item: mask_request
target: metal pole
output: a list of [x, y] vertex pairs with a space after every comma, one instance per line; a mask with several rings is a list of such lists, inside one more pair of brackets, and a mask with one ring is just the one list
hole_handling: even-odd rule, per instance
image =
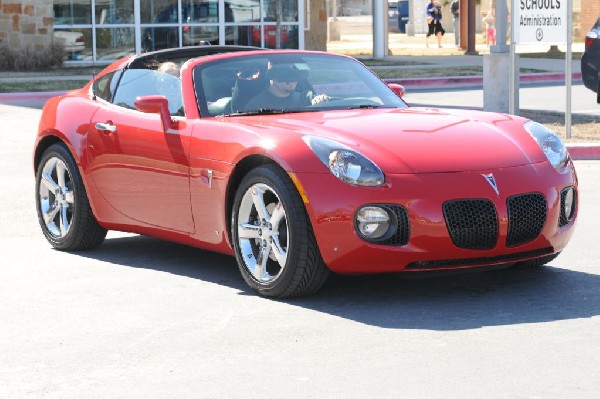
[[508, 12], [507, 4], [507, 0], [496, 0], [496, 44], [491, 47], [490, 51], [493, 53], [506, 53], [509, 51], [506, 44]]
[[468, 0], [468, 21], [467, 26], [468, 24], [467, 33], [468, 37], [467, 42], [467, 48], [466, 55], [478, 55], [478, 52], [476, 50], [475, 38], [476, 32], [476, 5], [475, 0]]
[[276, 38], [275, 36], [276, 42], [276, 49], [281, 49], [281, 30], [282, 14], [283, 10], [282, 1], [280, 0], [276, 0], [276, 6], [275, 4], [276, 12], [275, 10], [276, 18], [276, 28], [275, 32]]
[[385, 3], [386, 8], [384, 8], [384, 2], [381, 0], [375, 0], [372, 2], [373, 24], [373, 58], [377, 59], [381, 59], [385, 58], [387, 51], [386, 41], [387, 35], [385, 21], [384, 14], [387, 18], [387, 1]]
[[[515, 32], [516, 31], [515, 27], [514, 18], [515, 13], [513, 8], [513, 12], [511, 12], [511, 21], [510, 28], [511, 26], [510, 41], [510, 57], [509, 80], [509, 114], [516, 114], [516, 105], [515, 92], [516, 84], [515, 80], [516, 76], [516, 65], [515, 67], [516, 59], [515, 53], [516, 49]], [[513, 0], [513, 6], [517, 3]]]
[[566, 95], [565, 127], [566, 138], [571, 139], [571, 130], [572, 94], [572, 28], [572, 0], [567, 0], [567, 42], [565, 71]]

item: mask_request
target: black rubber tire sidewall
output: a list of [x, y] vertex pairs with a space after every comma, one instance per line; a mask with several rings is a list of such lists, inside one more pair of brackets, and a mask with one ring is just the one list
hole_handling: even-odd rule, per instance
[[[298, 276], [302, 274], [305, 266], [306, 248], [310, 243], [310, 239], [306, 236], [306, 232], [310, 231], [308, 219], [303, 203], [294, 185], [284, 172], [275, 166], [267, 165], [252, 170], [242, 181], [236, 193], [233, 206], [232, 219], [232, 232], [233, 242], [237, 263], [243, 278], [250, 287], [262, 295], [270, 297], [285, 297], [295, 294], [298, 283]], [[282, 203], [285, 211], [288, 230], [288, 248], [286, 265], [281, 275], [274, 281], [267, 283], [258, 282], [247, 269], [241, 257], [237, 233], [238, 217], [238, 212], [242, 197], [249, 188], [258, 183], [264, 183], [273, 189]]]
[[[99, 226], [91, 210], [84, 185], [78, 168], [73, 157], [64, 144], [52, 144], [43, 154], [37, 169], [36, 176], [35, 194], [36, 198], [36, 209], [39, 223], [45, 237], [50, 244], [55, 248], [61, 250], [82, 250], [94, 248], [100, 244], [105, 238], [107, 231]], [[72, 181], [74, 198], [73, 211], [73, 216], [69, 232], [63, 237], [58, 237], [50, 233], [45, 224], [41, 211], [39, 193], [41, 177], [44, 166], [48, 160], [55, 157], [60, 159], [66, 166]]]

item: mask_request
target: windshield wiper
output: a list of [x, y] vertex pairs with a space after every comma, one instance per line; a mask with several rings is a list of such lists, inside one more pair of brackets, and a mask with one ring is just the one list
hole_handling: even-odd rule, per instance
[[281, 114], [290, 112], [290, 111], [282, 109], [261, 108], [263, 109], [247, 111], [240, 111], [228, 114], [223, 115], [227, 117], [230, 116], [241, 116], [262, 115], [266, 115]]
[[393, 106], [376, 105], [370, 104], [359, 104], [361, 105], [356, 105], [348, 107], [346, 108], [349, 109], [371, 109], [390, 108], [397, 108]]
[[223, 115], [223, 116], [227, 117], [236, 116], [241, 116], [264, 115], [268, 115], [283, 114], [294, 113], [315, 112], [322, 111], [318, 109], [302, 108], [304, 109], [269, 109], [263, 108], [263, 109], [248, 111], [241, 111]]

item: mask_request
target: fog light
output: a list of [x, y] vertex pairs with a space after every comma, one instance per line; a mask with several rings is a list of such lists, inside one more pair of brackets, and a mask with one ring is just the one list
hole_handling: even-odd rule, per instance
[[572, 219], [574, 214], [574, 191], [573, 187], [569, 187], [568, 189], [567, 187], [564, 197], [564, 215], [569, 223]]
[[360, 209], [356, 215], [356, 225], [360, 235], [367, 239], [376, 239], [384, 236], [388, 232], [390, 225], [390, 217], [385, 209], [373, 206], [368, 206]]

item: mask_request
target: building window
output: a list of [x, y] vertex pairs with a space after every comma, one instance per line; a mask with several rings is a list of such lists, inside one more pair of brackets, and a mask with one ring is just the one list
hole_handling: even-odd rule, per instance
[[95, 1], [95, 10], [96, 24], [102, 25], [106, 24], [117, 25], [130, 25], [134, 23], [134, 0], [111, 0], [109, 1]]
[[266, 21], [277, 21], [280, 15], [280, 22], [298, 22], [298, 0], [264, 0], [265, 11], [264, 13]]
[[113, 0], [103, 1], [95, 0], [95, 16], [96, 60], [112, 60], [120, 58], [126, 55], [135, 53], [135, 35], [134, 12], [134, 0]]
[[73, 25], [92, 24], [92, 4], [91, 0], [54, 0], [54, 25]]
[[114, 60], [130, 54], [135, 53], [134, 28], [132, 27], [96, 27], [96, 58], [99, 60]]
[[299, 48], [299, 0], [54, 0], [54, 38], [65, 45], [68, 61], [95, 62], [108, 62], [136, 52], [143, 52], [175, 47], [201, 45], [245, 45], [272, 48]]

